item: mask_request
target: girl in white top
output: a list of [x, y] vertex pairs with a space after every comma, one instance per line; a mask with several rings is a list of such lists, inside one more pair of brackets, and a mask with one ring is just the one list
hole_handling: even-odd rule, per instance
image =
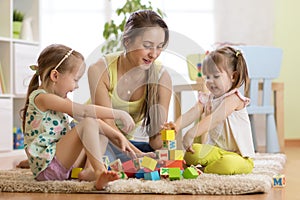
[[[247, 68], [245, 60], [241, 52], [231, 47], [223, 47], [211, 52], [206, 56], [203, 62], [203, 74], [206, 81], [206, 85], [211, 94], [199, 93], [199, 100], [195, 106], [177, 119], [175, 123], [172, 122], [165, 124], [165, 128], [172, 127], [176, 132], [194, 122], [200, 119], [183, 137], [183, 145], [186, 151], [184, 158], [188, 165], [203, 165], [205, 173], [230, 174], [235, 174], [250, 173], [253, 168], [253, 160], [251, 159], [254, 155], [254, 149], [250, 122], [246, 108], [250, 100], [242, 95], [238, 90], [244, 83], [245, 87], [244, 91], [247, 93], [247, 86], [249, 81]], [[207, 141], [202, 141], [206, 144], [193, 144], [194, 138], [202, 135], [208, 133]]]

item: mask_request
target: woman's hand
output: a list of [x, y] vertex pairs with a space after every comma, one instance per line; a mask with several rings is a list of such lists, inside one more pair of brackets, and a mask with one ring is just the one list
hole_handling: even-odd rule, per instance
[[172, 122], [166, 122], [162, 125], [162, 129], [169, 130], [175, 130], [173, 131], [177, 132], [176, 128], [176, 124], [175, 123], [171, 121]]
[[126, 111], [120, 110], [115, 110], [116, 118], [122, 121], [123, 127], [121, 129], [124, 133], [128, 133], [133, 130], [134, 126], [135, 128], [135, 123], [133, 119]]
[[133, 159], [136, 159], [137, 157], [136, 153], [134, 151], [130, 146], [128, 139], [122, 134], [118, 134], [114, 135], [115, 136], [109, 138], [112, 142], [115, 145], [120, 148], [121, 151], [126, 154]]

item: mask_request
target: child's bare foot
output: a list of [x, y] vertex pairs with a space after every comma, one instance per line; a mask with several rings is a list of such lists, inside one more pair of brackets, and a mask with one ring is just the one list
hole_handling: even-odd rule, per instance
[[95, 181], [96, 179], [94, 171], [92, 168], [87, 168], [83, 169], [78, 175], [78, 179], [80, 180], [87, 181]]
[[97, 190], [102, 190], [109, 182], [119, 179], [119, 177], [117, 173], [118, 172], [110, 171], [105, 171], [107, 172], [103, 172], [98, 178], [96, 182], [95, 186]]
[[25, 169], [30, 168], [29, 163], [29, 162], [27, 159], [25, 160], [20, 161], [18, 165], [15, 166], [18, 168], [27, 168]]

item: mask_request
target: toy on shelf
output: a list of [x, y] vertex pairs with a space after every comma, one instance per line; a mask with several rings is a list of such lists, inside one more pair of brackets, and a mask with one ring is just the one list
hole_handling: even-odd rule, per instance
[[23, 149], [24, 147], [24, 136], [22, 131], [21, 128], [18, 128], [14, 127], [13, 136], [13, 148], [16, 149]]

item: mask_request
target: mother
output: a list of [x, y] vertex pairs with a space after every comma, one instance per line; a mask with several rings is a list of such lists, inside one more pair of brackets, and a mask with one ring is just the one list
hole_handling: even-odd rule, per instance
[[158, 14], [150, 10], [141, 10], [131, 14], [125, 25], [124, 32], [122, 36], [122, 43], [124, 51], [108, 54], [91, 66], [88, 71], [88, 76], [90, 88], [92, 103], [103, 106], [125, 110], [132, 116], [136, 123], [136, 128], [129, 133], [122, 132], [122, 125], [119, 121], [106, 120], [107, 123], [127, 137], [136, 153], [149, 152], [162, 148], [162, 141], [159, 132], [163, 123], [167, 121], [169, 104], [172, 92], [172, 82], [169, 74], [160, 63], [155, 61], [168, 44], [169, 36], [169, 31], [167, 25]]

